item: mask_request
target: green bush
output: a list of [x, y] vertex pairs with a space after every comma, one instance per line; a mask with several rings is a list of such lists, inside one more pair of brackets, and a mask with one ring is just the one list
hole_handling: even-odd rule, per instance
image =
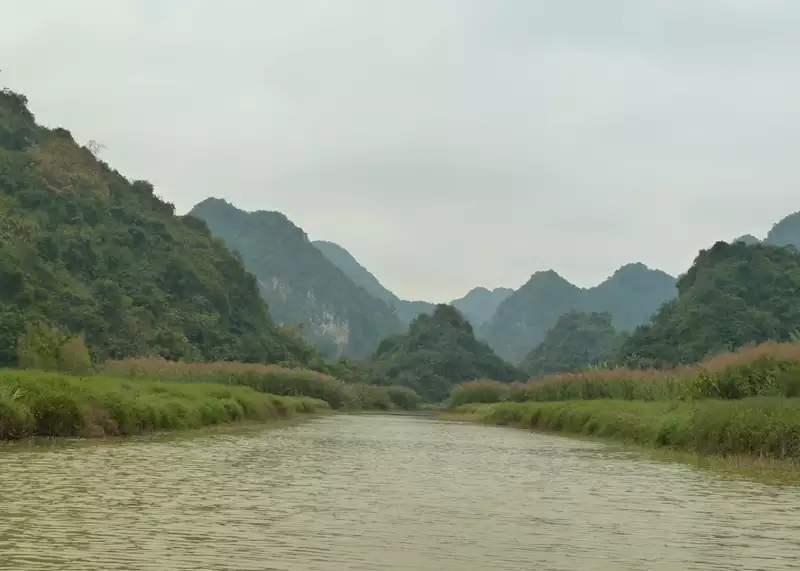
[[509, 399], [510, 387], [508, 384], [493, 381], [483, 380], [478, 380], [457, 385], [451, 394], [450, 401], [450, 407], [457, 407], [470, 403], [494, 403], [503, 401]]
[[93, 370], [90, 355], [82, 336], [71, 334], [58, 328], [49, 326], [39, 323], [31, 323], [26, 325], [25, 332], [18, 341], [17, 346], [18, 363], [21, 369], [36, 369], [44, 371], [55, 371], [78, 375], [88, 374]]

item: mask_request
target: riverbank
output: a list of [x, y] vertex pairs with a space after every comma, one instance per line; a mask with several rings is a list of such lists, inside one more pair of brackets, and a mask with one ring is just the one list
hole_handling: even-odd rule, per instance
[[507, 403], [466, 405], [441, 415], [441, 419], [478, 422], [607, 439], [644, 447], [657, 452], [662, 459], [680, 460], [701, 466], [743, 472], [773, 480], [800, 482], [800, 399], [770, 398], [750, 398], [737, 401], [710, 400], [687, 402], [646, 402], [603, 400], [583, 401]]
[[189, 429], [243, 421], [266, 421], [288, 419], [299, 413], [312, 413], [329, 409], [329, 405], [324, 401], [308, 397], [278, 396], [262, 393], [248, 387], [201, 383], [195, 384], [134, 379], [120, 379], [103, 376], [78, 377], [38, 371], [0, 370], [0, 440], [15, 440], [32, 437], [97, 437], [134, 435], [160, 431]]

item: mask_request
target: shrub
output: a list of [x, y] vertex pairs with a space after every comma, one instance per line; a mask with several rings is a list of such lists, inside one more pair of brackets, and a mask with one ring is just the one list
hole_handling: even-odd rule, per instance
[[509, 397], [510, 389], [509, 384], [486, 380], [477, 380], [457, 385], [452, 392], [450, 400], [450, 407], [456, 407], [470, 403], [497, 403], [505, 400]]

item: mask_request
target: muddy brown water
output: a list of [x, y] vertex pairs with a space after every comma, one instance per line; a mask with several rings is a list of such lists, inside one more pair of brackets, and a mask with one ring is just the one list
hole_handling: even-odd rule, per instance
[[47, 446], [7, 446], [0, 448], [0, 571], [206, 570], [263, 571], [418, 570], [591, 571], [800, 570], [800, 488], [763, 485], [674, 464], [654, 462], [612, 446], [506, 428], [443, 422], [421, 417], [338, 415], [287, 426], [247, 428], [147, 439], [92, 443], [70, 442]]

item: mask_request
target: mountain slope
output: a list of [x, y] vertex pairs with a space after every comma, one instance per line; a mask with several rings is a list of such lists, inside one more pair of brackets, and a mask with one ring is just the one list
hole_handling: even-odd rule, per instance
[[718, 242], [711, 248], [700, 252], [689, 271], [678, 280], [678, 297], [664, 305], [647, 325], [639, 326], [622, 348], [629, 363], [639, 365], [670, 365], [696, 362], [715, 352], [732, 350], [748, 343], [773, 339], [781, 341], [788, 340], [800, 322], [800, 254], [795, 249], [766, 245], [747, 245], [741, 242], [730, 244]]
[[501, 359], [484, 343], [476, 339], [471, 326], [456, 308], [448, 305], [438, 305], [431, 315], [422, 315], [412, 321], [408, 333], [389, 337], [380, 344], [371, 365], [373, 382], [380, 384], [397, 384], [410, 387], [430, 402], [438, 402], [446, 398], [456, 383], [482, 378], [504, 381], [521, 380], [525, 375]]
[[764, 243], [769, 245], [784, 246], [790, 245], [800, 249], [800, 212], [787, 216], [774, 225], [764, 240]]
[[615, 327], [625, 330], [646, 322], [661, 304], [675, 296], [675, 278], [658, 270], [652, 270], [641, 264], [629, 264], [621, 268], [601, 284], [593, 288], [583, 289], [572, 284], [553, 271], [536, 272], [529, 281], [500, 304], [487, 326], [481, 331], [481, 335], [500, 356], [514, 363], [520, 362], [527, 353], [543, 341], [548, 330], [555, 326], [560, 316], [573, 311], [584, 312], [609, 312], [612, 316]]
[[611, 314], [607, 312], [589, 314], [578, 312], [571, 312], [561, 316], [553, 328], [546, 332], [544, 340], [526, 356], [520, 367], [527, 373], [533, 377], [554, 373], [576, 371], [614, 361], [626, 336], [613, 327]]
[[318, 248], [327, 259], [341, 270], [355, 283], [362, 287], [374, 297], [383, 301], [395, 309], [395, 313], [403, 327], [408, 326], [413, 319], [424, 313], [432, 313], [435, 308], [435, 304], [423, 301], [409, 301], [400, 299], [393, 293], [382, 285], [376, 277], [365, 268], [345, 249], [335, 243], [323, 241], [316, 241], [312, 244]]
[[357, 285], [323, 255], [308, 239], [305, 233], [280, 213], [263, 211], [245, 212], [222, 200], [212, 198], [199, 203], [192, 211], [192, 215], [205, 220], [212, 232], [224, 239], [231, 248], [239, 253], [246, 267], [258, 278], [262, 293], [270, 305], [271, 311], [276, 321], [290, 325], [302, 324], [305, 336], [326, 354], [362, 357], [371, 354], [383, 338], [400, 330], [401, 326], [392, 308]]
[[363, 288], [375, 298], [382, 300], [391, 306], [395, 305], [398, 299], [395, 295], [381, 284], [376, 277], [360, 264], [347, 250], [332, 242], [324, 241], [311, 242], [330, 262], [336, 266], [357, 285]]
[[473, 289], [462, 298], [452, 301], [451, 304], [459, 310], [474, 326], [479, 327], [491, 319], [499, 305], [508, 298], [512, 294], [514, 290], [507, 288], [497, 288], [492, 290], [482, 287], [478, 287]]
[[27, 321], [46, 321], [76, 333], [83, 333], [96, 359], [118, 358], [156, 354], [172, 359], [304, 362], [312, 350], [277, 329], [272, 322], [255, 280], [220, 240], [212, 238], [204, 223], [192, 217], [175, 216], [173, 206], [160, 200], [146, 181], [131, 182], [94, 157], [89, 149], [77, 145], [67, 130], [40, 128], [27, 108], [25, 98], [6, 90], [0, 93], [0, 366], [15, 364], [15, 344]]

